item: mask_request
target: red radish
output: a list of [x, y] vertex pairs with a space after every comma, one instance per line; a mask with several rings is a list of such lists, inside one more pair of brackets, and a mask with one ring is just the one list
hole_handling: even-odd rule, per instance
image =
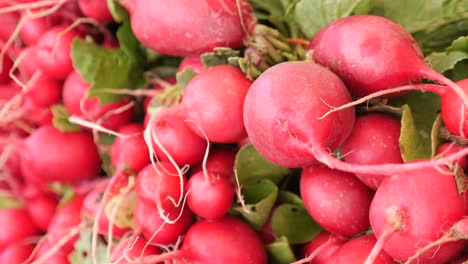
[[130, 240], [121, 246], [116, 248], [113, 252], [112, 260], [114, 264], [130, 264], [142, 257], [161, 254], [161, 250], [158, 247], [151, 245], [146, 246], [147, 240], [142, 237], [138, 236], [136, 242]]
[[201, 57], [185, 57], [179, 66], [178, 71], [179, 72], [183, 72], [186, 68], [190, 68], [195, 72], [198, 74], [204, 70], [204, 66], [200, 58]]
[[62, 87], [60, 83], [55, 80], [50, 78], [43, 74], [38, 74], [37, 76], [32, 78], [27, 84], [27, 89], [26, 96], [33, 101], [36, 106], [41, 107], [48, 107], [59, 102], [61, 98], [62, 91]]
[[329, 108], [324, 102], [333, 105], [342, 105], [352, 100], [344, 85], [338, 77], [326, 68], [315, 63], [303, 62], [285, 62], [274, 66], [265, 71], [253, 84], [245, 98], [244, 113], [245, 128], [252, 143], [261, 154], [273, 163], [286, 167], [303, 167], [314, 164], [318, 161], [331, 168], [354, 173], [367, 174], [390, 175], [423, 167], [434, 167], [468, 154], [468, 148], [448, 157], [442, 159], [401, 164], [359, 165], [346, 163], [332, 157], [330, 153], [344, 142], [351, 133], [354, 122], [354, 109], [348, 108], [338, 112], [334, 112], [324, 118], [319, 119]]
[[[225, 176], [230, 179], [234, 181], [234, 166], [237, 150], [231, 147], [223, 145], [215, 146], [210, 149], [208, 157], [206, 163], [206, 170], [217, 177]], [[197, 172], [202, 170], [202, 165], [198, 165], [200, 166], [195, 167], [193, 171]]]
[[161, 209], [168, 210], [174, 210], [176, 205], [175, 205], [179, 198], [183, 196], [183, 187], [186, 183], [185, 176], [183, 176], [183, 182], [181, 183], [176, 170], [169, 162], [159, 162], [154, 166], [150, 164], [140, 171], [136, 180], [136, 192], [139, 198], [155, 204], [161, 203]]
[[372, 15], [360, 15], [341, 18], [329, 24], [318, 32], [310, 43], [310, 47], [313, 51], [313, 57], [319, 63], [329, 68], [341, 78], [353, 96], [361, 97], [382, 90], [418, 82], [424, 78], [432, 79], [448, 86], [468, 105], [467, 96], [459, 86], [425, 64], [423, 53], [412, 36], [400, 25], [386, 18]]
[[36, 45], [40, 38], [51, 28], [59, 23], [60, 21], [59, 17], [55, 15], [50, 15], [48, 16], [35, 18], [33, 19], [27, 19], [24, 24], [21, 28], [20, 35], [24, 43], [28, 46], [32, 46]]
[[322, 231], [312, 240], [303, 246], [303, 255], [306, 259], [309, 256], [314, 256], [314, 258], [305, 263], [314, 264], [328, 264], [331, 256], [346, 242], [346, 240], [338, 236], [332, 234], [325, 231]]
[[17, 242], [10, 245], [4, 249], [0, 251], [0, 263], [17, 264], [23, 264], [29, 257], [33, 251], [34, 249], [34, 245], [25, 243], [26, 242]]
[[31, 218], [36, 226], [42, 231], [47, 231], [49, 225], [51, 221], [55, 214], [58, 203], [57, 199], [49, 195], [43, 193], [39, 193], [39, 194], [26, 198], [26, 203], [28, 211], [31, 216]]
[[25, 112], [24, 117], [24, 119], [28, 121], [28, 123], [34, 124], [38, 126], [41, 126], [52, 125], [53, 115], [50, 107], [43, 106], [39, 106], [34, 103], [33, 100], [28, 97], [27, 97], [25, 98], [24, 99], [24, 103], [22, 107], [22, 108]]
[[[396, 260], [405, 261], [421, 248], [442, 236], [452, 225], [466, 214], [467, 204], [463, 197], [458, 194], [454, 176], [440, 171], [434, 168], [423, 168], [412, 172], [397, 174], [384, 180], [377, 191], [372, 202], [370, 212], [370, 220], [372, 228], [377, 238], [378, 242], [369, 257], [367, 263], [372, 263], [372, 259], [382, 249]], [[423, 263], [444, 263], [456, 257], [463, 249], [465, 241], [459, 241], [442, 245], [419, 256], [416, 260]]]
[[128, 99], [123, 99], [119, 102], [101, 105], [96, 98], [86, 98], [86, 92], [91, 86], [83, 80], [77, 71], [73, 71], [66, 79], [63, 88], [63, 101], [65, 106], [72, 115], [83, 116], [87, 119], [93, 122], [103, 119], [101, 125], [106, 128], [113, 130], [116, 130], [122, 126], [131, 122], [133, 115], [133, 109], [131, 108], [122, 111], [111, 115], [108, 113], [123, 107], [129, 103]]
[[194, 133], [190, 127], [190, 122], [185, 122], [183, 118], [172, 115], [168, 112], [163, 112], [161, 113], [156, 113], [157, 117], [152, 124], [153, 147], [158, 157], [159, 158], [164, 161], [168, 161], [172, 158], [179, 166], [188, 165], [194, 165], [202, 161], [207, 147], [207, 141]]
[[68, 260], [68, 256], [71, 252], [73, 249], [73, 247], [69, 247], [68, 249], [64, 250], [64, 248], [55, 248], [56, 246], [57, 245], [53, 243], [48, 240], [45, 240], [44, 242], [40, 244], [37, 254], [33, 257], [35, 261], [41, 260], [39, 261], [45, 261], [42, 263], [53, 264], [70, 264], [70, 261]]
[[[461, 100], [458, 95], [451, 90], [447, 90], [446, 93], [441, 96], [441, 116], [444, 123], [450, 133], [457, 136], [468, 137], [468, 107], [464, 106]], [[463, 89], [466, 94], [468, 94], [468, 79], [464, 79], [456, 83]]]
[[[79, 226], [81, 222], [81, 211], [83, 203], [83, 197], [75, 197], [60, 208], [56, 213], [52, 219], [49, 225], [48, 230], [48, 242], [53, 246], [60, 246], [61, 250], [67, 253], [71, 252], [74, 248], [74, 244], [78, 238], [78, 235], [80, 230]], [[58, 244], [59, 241], [63, 244]]]
[[189, 179], [187, 185], [187, 205], [195, 214], [205, 219], [218, 219], [227, 214], [234, 201], [234, 188], [228, 177], [220, 177], [208, 172], [206, 178], [203, 172], [200, 171], [192, 175]]
[[31, 217], [28, 212], [25, 208], [9, 208], [0, 210], [0, 222], [8, 228], [3, 228], [0, 234], [0, 252], [6, 248], [13, 243], [17, 242], [21, 242], [25, 239], [39, 234], [39, 231], [32, 221]]
[[[442, 144], [437, 148], [436, 155], [445, 156], [455, 153], [461, 150], [463, 148], [453, 143], [447, 142]], [[461, 158], [453, 162], [456, 164], [457, 162], [458, 164], [462, 169], [466, 169], [468, 165], [468, 157], [461, 157]]]
[[64, 79], [72, 72], [73, 68], [71, 57], [71, 44], [75, 37], [79, 37], [79, 33], [75, 29], [67, 30], [65, 25], [57, 26], [50, 29], [40, 38], [37, 44], [38, 51], [37, 55], [39, 59], [39, 67], [46, 76], [60, 80]]
[[193, 263], [214, 264], [225, 263], [248, 264], [267, 264], [267, 257], [263, 245], [260, 239], [253, 229], [245, 223], [235, 218], [227, 216], [221, 219], [212, 221], [203, 220], [199, 221], [192, 225], [185, 235], [181, 248], [179, 250], [153, 257], [147, 257], [143, 258], [144, 263], [150, 263], [161, 262], [167, 260], [184, 260]]
[[21, 139], [14, 135], [9, 133], [0, 133], [0, 155], [9, 155], [7, 156], [3, 156], [7, 158], [6, 159], [0, 168], [0, 171], [7, 171], [11, 175], [17, 178], [21, 177], [20, 159], [19, 152], [20, 150], [18, 146]]
[[85, 132], [71, 132], [65, 133], [58, 130], [52, 126], [43, 126], [33, 132], [24, 142], [22, 146], [21, 159], [21, 169], [24, 176], [28, 179], [35, 179], [41, 182], [59, 181], [64, 182], [74, 182], [90, 178], [96, 176], [100, 169], [100, 157], [91, 135]]
[[118, 136], [113, 143], [111, 149], [111, 160], [113, 164], [119, 170], [126, 168], [130, 168], [136, 172], [138, 172], [151, 162], [150, 161], [148, 149], [143, 137], [143, 125], [136, 123], [131, 123], [121, 127], [118, 132], [126, 137], [122, 138]]
[[193, 221], [193, 215], [191, 211], [186, 208], [182, 209], [182, 211], [173, 209], [165, 210], [164, 212], [165, 216], [174, 221], [171, 223], [166, 222], [163, 218], [161, 218], [157, 208], [154, 204], [142, 199], [139, 199], [136, 205], [134, 213], [134, 217], [138, 230], [141, 230], [145, 238], [152, 244], [160, 245], [161, 244], [166, 245], [175, 243], [179, 237], [184, 234], [191, 225]]
[[[0, 72], [0, 84], [6, 84], [10, 82], [11, 80], [10, 75], [9, 77], [9, 72], [13, 65], [13, 61], [11, 59], [8, 55], [9, 54], [4, 54], [6, 55], [2, 58], [0, 58], [1, 59], [0, 64], [1, 69]], [[0, 45], [0, 50], [4, 49], [3, 48], [3, 45]]]
[[175, 78], [169, 78], [163, 81], [166, 82], [168, 86], [163, 87], [162, 85], [156, 85], [151, 89], [155, 90], [156, 93], [157, 94], [151, 97], [146, 97], [143, 103], [143, 106], [146, 112], [145, 120], [144, 124], [146, 128], [147, 125], [147, 121], [149, 120], [148, 106], [149, 108], [150, 104], [154, 97], [159, 95], [159, 93], [165, 91], [165, 89], [172, 85], [176, 85], [177, 83], [177, 79]]
[[274, 209], [272, 209], [269, 216], [268, 217], [266, 222], [263, 226], [261, 230], [258, 232], [260, 237], [264, 244], [268, 244], [273, 243], [276, 239], [273, 233], [271, 220]]
[[[0, 16], [0, 21], [2, 21], [2, 23], [0, 27], [0, 42], [6, 42], [12, 35], [19, 21], [19, 14], [16, 12], [7, 12], [5, 13], [1, 13]], [[0, 8], [9, 7], [9, 6], [13, 5], [13, 3], [9, 3], [9, 1], [2, 1], [4, 2], [0, 3]]]
[[88, 17], [104, 23], [111, 22], [114, 20], [108, 8], [106, 0], [77, 0], [80, 9], [84, 15]]
[[300, 181], [300, 193], [306, 209], [312, 217], [318, 224], [331, 233], [347, 237], [352, 237], [367, 230], [370, 226], [369, 219], [369, 209], [372, 199], [373, 194], [372, 190], [360, 182], [354, 175], [320, 166], [312, 166], [303, 169]]
[[[332, 255], [327, 263], [334, 264], [362, 264], [366, 259], [369, 253], [372, 249], [376, 242], [375, 236], [371, 235], [365, 235], [360, 237], [353, 239], [343, 245]], [[380, 253], [375, 260], [374, 264], [391, 264], [395, 263], [389, 255], [384, 252], [380, 252]]]
[[244, 104], [244, 100], [251, 83], [245, 76], [239, 68], [228, 65], [219, 65], [208, 69], [199, 74], [189, 82], [184, 92], [182, 103], [166, 110], [181, 117], [192, 122], [186, 122], [194, 132], [202, 138], [207, 137], [209, 141], [221, 143], [234, 143], [244, 138], [246, 133], [242, 116]]
[[[246, 31], [251, 32], [256, 22], [252, 9], [248, 2], [244, 0], [237, 1], [209, 0], [200, 1], [195, 4], [187, 0], [166, 1], [162, 0], [124, 0], [123, 4], [129, 12], [131, 17], [131, 24], [133, 31], [142, 44], [160, 53], [176, 56], [195, 56], [211, 50], [216, 47], [230, 47], [236, 49], [242, 46]], [[154, 27], [159, 28], [155, 32]], [[173, 15], [167, 17], [169, 13]]]
[[[385, 114], [371, 113], [356, 118], [354, 129], [348, 139], [344, 142], [340, 148], [344, 159], [349, 163], [356, 164], [374, 164], [397, 163], [403, 163], [399, 143], [401, 126], [400, 121]], [[355, 174], [360, 180], [372, 189], [376, 190], [386, 175]]]

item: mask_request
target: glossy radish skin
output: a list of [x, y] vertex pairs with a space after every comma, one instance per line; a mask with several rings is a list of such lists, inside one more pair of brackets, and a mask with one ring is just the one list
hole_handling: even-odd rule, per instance
[[79, 37], [79, 33], [73, 29], [63, 33], [68, 26], [62, 25], [61, 26], [57, 26], [50, 29], [40, 38], [37, 44], [39, 60], [39, 68], [43, 70], [44, 74], [52, 78], [63, 80], [72, 72], [73, 68], [71, 57], [71, 45], [75, 37]]
[[[453, 176], [433, 168], [431, 169], [421, 169], [408, 173], [395, 175], [384, 180], [377, 191], [372, 202], [370, 212], [370, 220], [372, 228], [377, 238], [381, 237], [385, 231], [394, 226], [399, 227], [389, 238], [384, 245], [384, 251], [397, 260], [404, 261], [414, 254], [428, 243], [437, 239], [441, 236], [456, 222], [466, 214], [467, 207], [466, 202], [462, 196], [458, 195], [456, 184]], [[422, 263], [444, 263], [456, 257], [463, 249], [465, 241], [460, 241], [445, 244], [428, 251], [416, 260]]]
[[339, 78], [327, 69], [317, 64], [306, 62], [287, 62], [273, 66], [263, 73], [252, 85], [246, 97], [244, 105], [244, 120], [249, 138], [258, 151], [269, 160], [278, 165], [294, 168], [313, 164], [317, 161], [311, 153], [312, 147], [334, 150], [344, 142], [351, 132], [354, 124], [354, 109], [350, 108], [332, 114], [323, 119], [317, 119], [330, 108], [322, 100], [331, 105], [340, 105], [350, 102], [351, 98], [346, 88]]
[[225, 177], [217, 177], [213, 174], [207, 173], [207, 180], [202, 172], [197, 172], [190, 177], [187, 183], [187, 187], [188, 192], [187, 199], [187, 205], [195, 214], [205, 219], [218, 219], [227, 214], [234, 201], [234, 187], [231, 183], [229, 178]]
[[[113, 111], [122, 107], [129, 103], [125, 98], [118, 102], [106, 104], [103, 105], [99, 103], [97, 98], [89, 98], [83, 99], [86, 95], [87, 91], [91, 86], [83, 80], [77, 71], [73, 71], [66, 79], [63, 88], [63, 101], [65, 106], [72, 115], [83, 116], [90, 121], [95, 122], [104, 117], [104, 119], [100, 124], [104, 127], [112, 130], [116, 130], [122, 126], [131, 122], [133, 115], [133, 109], [131, 108], [109, 116], [105, 117], [106, 113]], [[84, 100], [83, 104], [83, 110], [80, 106], [80, 100]]]
[[[4, 13], [0, 14], [0, 21], [2, 21], [2, 23], [0, 27], [0, 42], [6, 42], [10, 37], [14, 31], [19, 21], [19, 14], [16, 12], [6, 12], [8, 13]], [[3, 3], [0, 3], [0, 8], [7, 7], [8, 7], [14, 4], [7, 1], [3, 1]]]
[[0, 222], [5, 226], [0, 233], [0, 252], [6, 248], [13, 243], [20, 242], [30, 237], [38, 235], [39, 231], [33, 222], [28, 212], [25, 208], [9, 208], [0, 210]]
[[85, 16], [96, 20], [104, 23], [111, 22], [114, 20], [108, 8], [106, 0], [77, 0], [80, 9]]
[[39, 40], [49, 29], [58, 24], [60, 20], [58, 16], [51, 15], [32, 19], [28, 19], [23, 26], [20, 31], [20, 36], [24, 43], [28, 46], [32, 46], [36, 45]]
[[[123, 4], [129, 12], [131, 17], [131, 25], [134, 33], [141, 43], [151, 49], [160, 53], [176, 56], [195, 56], [211, 50], [216, 47], [230, 47], [236, 49], [240, 48], [245, 35], [237, 8], [236, 1], [216, 0], [205, 0], [195, 3], [188, 0], [176, 0], [172, 1], [158, 0], [124, 0]], [[252, 10], [247, 1], [241, 0], [240, 2], [244, 23], [250, 32], [255, 22]], [[159, 30], [154, 30], [155, 26]]]
[[451, 86], [454, 90], [458, 90], [458, 96], [466, 97], [455, 84], [432, 69], [424, 63], [424, 56], [413, 37], [400, 25], [386, 18], [372, 15], [363, 15], [359, 16], [351, 16], [339, 19], [331, 23], [322, 29], [315, 35], [310, 44], [315, 61], [327, 67], [341, 78], [348, 88], [353, 96], [360, 97], [382, 90], [418, 82], [423, 78], [429, 78]]
[[[346, 162], [354, 164], [373, 164], [396, 163], [403, 163], [399, 143], [401, 126], [400, 121], [385, 114], [371, 113], [356, 118], [354, 129], [348, 139], [342, 144], [341, 148], [342, 154]], [[381, 175], [355, 174], [361, 181], [372, 189], [376, 190], [386, 175]]]
[[[448, 142], [442, 144], [437, 148], [436, 155], [445, 156], [449, 155], [458, 151], [462, 149], [463, 148], [455, 144]], [[458, 160], [454, 162], [454, 164], [458, 163], [458, 164], [462, 169], [466, 169], [468, 165], [468, 157], [463, 157]]]
[[178, 71], [178, 72], [182, 72], [186, 69], [184, 68], [190, 68], [198, 74], [204, 70], [204, 66], [200, 58], [201, 57], [185, 57], [179, 66]]
[[62, 85], [58, 81], [51, 78], [43, 74], [39, 74], [28, 82], [27, 91], [26, 96], [33, 101], [36, 106], [41, 107], [48, 107], [54, 104], [59, 103], [61, 98], [62, 92]]
[[[441, 116], [444, 123], [449, 132], [454, 135], [459, 136], [466, 138], [468, 137], [468, 108], [463, 106], [461, 99], [451, 90], [447, 90], [447, 92], [441, 96]], [[456, 83], [468, 94], [468, 79], [465, 79]]]
[[34, 249], [34, 245], [30, 243], [29, 244], [21, 241], [22, 242], [17, 242], [10, 245], [4, 249], [0, 251], [0, 263], [17, 264], [21, 264], [25, 262], [29, 257], [33, 251]]
[[338, 236], [332, 234], [325, 231], [322, 231], [312, 240], [304, 245], [302, 251], [303, 249], [303, 257], [309, 256], [315, 252], [318, 248], [328, 242], [328, 245], [320, 251], [316, 257], [308, 263], [311, 264], [328, 264], [331, 256], [346, 242], [346, 240]]
[[124, 257], [126, 257], [133, 261], [143, 256], [143, 257], [153, 255], [157, 255], [161, 254], [161, 250], [156, 246], [150, 245], [146, 246], [147, 240], [139, 235], [136, 241], [133, 245], [133, 241], [130, 240], [121, 247], [117, 247], [112, 253], [112, 259], [113, 263], [118, 264], [132, 264]]
[[31, 216], [31, 218], [36, 226], [42, 231], [46, 231], [51, 221], [55, 214], [58, 203], [58, 200], [50, 195], [42, 193], [37, 193], [39, 194], [27, 198], [26, 201], [28, 211]]
[[114, 141], [111, 148], [111, 160], [118, 170], [129, 168], [136, 172], [138, 172], [150, 163], [148, 148], [144, 140], [143, 135], [143, 125], [136, 123], [131, 123], [121, 127], [118, 132], [123, 135], [130, 136], [125, 138], [117, 137]]
[[300, 184], [300, 193], [306, 209], [318, 224], [331, 233], [346, 237], [351, 237], [365, 231], [370, 227], [368, 215], [373, 194], [372, 190], [359, 181], [354, 175], [320, 166], [312, 166], [304, 169], [301, 175]]
[[183, 118], [169, 114], [164, 114], [164, 111], [154, 122], [152, 125], [152, 132], [168, 154], [168, 155], [154, 142], [155, 140], [153, 137], [153, 147], [158, 157], [164, 161], [169, 161], [170, 156], [179, 166], [190, 165], [194, 165], [200, 163], [203, 159], [207, 146], [207, 141], [194, 133], [190, 127], [190, 123], [183, 120]]
[[[8, 53], [5, 54], [5, 55], [0, 62], [0, 63], [2, 67], [0, 73], [0, 84], [7, 84], [9, 83], [11, 79], [9, 75], [9, 72], [13, 65], [13, 61], [11, 59], [8, 55]], [[3, 45], [0, 45], [0, 50], [3, 49]]]
[[[327, 263], [334, 264], [360, 264], [364, 263], [367, 257], [371, 251], [376, 242], [376, 238], [372, 235], [365, 235], [360, 237], [353, 239], [343, 245], [332, 255]], [[389, 255], [384, 252], [380, 252], [374, 263], [375, 264], [391, 264], [395, 263]]]
[[204, 132], [210, 141], [221, 143], [233, 143], [243, 139], [246, 135], [243, 118], [244, 99], [251, 85], [251, 83], [240, 69], [236, 67], [227, 65], [220, 65], [208, 69], [199, 74], [189, 82], [184, 92], [181, 104], [185, 118], [194, 122], [187, 122], [191, 129], [198, 135], [204, 139], [204, 136], [200, 129]]
[[33, 132], [24, 142], [22, 146], [21, 157], [21, 169], [24, 176], [28, 179], [33, 179], [38, 180], [42, 183], [46, 183], [51, 181], [70, 182], [74, 182], [90, 178], [96, 176], [100, 169], [100, 158], [92, 137], [89, 133], [83, 132], [71, 132], [65, 133], [58, 130], [52, 126], [43, 126]]

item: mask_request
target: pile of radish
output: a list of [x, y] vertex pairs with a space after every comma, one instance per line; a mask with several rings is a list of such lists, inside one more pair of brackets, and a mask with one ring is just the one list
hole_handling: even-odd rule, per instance
[[456, 1], [449, 4], [454, 12], [429, 13], [428, 2], [422, 1], [421, 17], [405, 20], [391, 12], [399, 1], [333, 1], [326, 5], [313, 0], [283, 1], [239, 0], [11, 0], [0, 2], [0, 190], [0, 264], [136, 264], [175, 263], [212, 264], [303, 264], [468, 263], [468, 117], [468, 32], [463, 27], [468, 9]]

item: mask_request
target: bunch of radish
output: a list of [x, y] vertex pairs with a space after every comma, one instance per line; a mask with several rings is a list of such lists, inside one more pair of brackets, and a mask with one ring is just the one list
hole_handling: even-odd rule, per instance
[[[401, 25], [386, 17], [369, 14], [345, 16], [329, 23], [307, 40], [288, 19], [276, 20], [277, 11], [264, 15], [272, 3], [262, 4], [255, 0], [200, 0], [67, 0], [15, 1], [0, 3], [0, 207], [0, 221], [5, 227], [0, 233], [0, 263], [116, 264], [135, 263], [265, 264], [302, 263], [461, 263], [468, 259], [468, 182], [465, 172], [468, 162], [468, 79], [454, 81], [431, 68], [413, 36]], [[394, 103], [412, 96], [421, 100], [429, 92], [438, 102], [429, 142], [404, 142], [408, 127], [408, 105]], [[407, 154], [416, 145], [432, 153], [409, 158]], [[412, 122], [425, 118], [425, 113], [419, 113]]]

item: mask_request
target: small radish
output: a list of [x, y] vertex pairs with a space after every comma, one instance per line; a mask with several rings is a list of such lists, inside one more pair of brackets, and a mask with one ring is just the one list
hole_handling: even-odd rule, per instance
[[25, 208], [9, 208], [0, 210], [0, 222], [8, 228], [3, 228], [0, 232], [0, 252], [6, 248], [13, 243], [22, 242], [26, 239], [39, 234], [39, 231], [32, 221], [31, 217], [28, 212]]
[[60, 248], [56, 249], [57, 245], [52, 242], [48, 241], [50, 240], [45, 240], [39, 246], [37, 253], [34, 257], [35, 262], [36, 261], [40, 260], [48, 264], [70, 264], [70, 261], [68, 259], [69, 254], [73, 251], [74, 247], [70, 247], [66, 249], [62, 248]]
[[[18, 13], [19, 12], [7, 12], [5, 13], [1, 13], [0, 16], [0, 21], [2, 21], [2, 23], [0, 27], [0, 42], [6, 42], [11, 37], [15, 30], [19, 21], [20, 17]], [[2, 1], [0, 4], [0, 8], [9, 7], [13, 6], [13, 2], [6, 1]]]
[[[366, 259], [369, 253], [372, 249], [376, 242], [376, 238], [372, 235], [365, 235], [360, 237], [355, 238], [344, 244], [332, 255], [327, 263], [334, 264], [362, 264]], [[380, 252], [373, 263], [376, 264], [391, 264], [395, 263], [389, 255], [384, 252]]]
[[62, 85], [57, 81], [51, 78], [50, 78], [43, 74], [38, 74], [37, 76], [32, 78], [27, 84], [27, 88], [26, 97], [33, 101], [34, 104], [39, 107], [49, 107], [52, 105], [60, 102], [62, 93]]
[[[217, 177], [225, 176], [230, 179], [234, 181], [234, 165], [237, 152], [235, 148], [229, 146], [223, 145], [218, 145], [220, 146], [215, 146], [210, 149], [208, 157], [206, 163], [206, 167], [207, 171], [213, 174]], [[202, 164], [192, 170], [196, 172], [198, 171], [202, 171]]]
[[31, 197], [26, 197], [26, 203], [28, 211], [31, 216], [31, 218], [36, 226], [42, 231], [46, 231], [51, 221], [55, 214], [58, 203], [57, 199], [51, 196], [44, 193], [39, 192], [39, 193]]
[[161, 250], [158, 247], [151, 245], [146, 246], [147, 240], [142, 237], [138, 236], [137, 235], [136, 242], [130, 240], [115, 248], [112, 253], [112, 263], [117, 264], [130, 264], [136, 261], [142, 257], [161, 254]]
[[[466, 214], [467, 206], [465, 199], [458, 194], [455, 178], [451, 175], [434, 168], [424, 168], [411, 172], [399, 174], [386, 178], [379, 187], [372, 202], [370, 212], [370, 220], [372, 228], [378, 240], [376, 245], [366, 262], [371, 263], [374, 258], [382, 249], [396, 260], [405, 261], [418, 252], [418, 250], [441, 237], [452, 225]], [[464, 240], [445, 244], [426, 252], [417, 258], [417, 262], [426, 263], [444, 263], [456, 257], [463, 250]]]
[[312, 240], [304, 245], [302, 250], [304, 259], [311, 259], [307, 262], [301, 261], [301, 263], [318, 264], [327, 264], [330, 258], [346, 241], [346, 240], [338, 236], [332, 234], [325, 231], [322, 231]]
[[84, 15], [88, 17], [96, 20], [100, 22], [105, 23], [111, 22], [114, 20], [108, 8], [106, 0], [77, 0], [80, 9]]
[[354, 175], [320, 166], [312, 166], [303, 169], [300, 181], [300, 193], [306, 209], [312, 217], [318, 224], [331, 233], [346, 237], [352, 237], [370, 228], [369, 217], [369, 209], [374, 192], [358, 180]]
[[148, 154], [148, 150], [147, 146], [143, 137], [143, 125], [136, 123], [131, 123], [121, 127], [118, 132], [126, 137], [117, 137], [113, 143], [111, 149], [111, 160], [118, 170], [129, 168], [136, 172], [138, 172], [150, 163], [150, 159]]
[[[385, 114], [371, 113], [356, 118], [354, 129], [348, 139], [344, 142], [340, 148], [344, 159], [349, 163], [356, 164], [373, 164], [396, 163], [403, 163], [399, 143], [401, 126], [400, 121]], [[355, 174], [361, 181], [372, 189], [376, 190], [385, 176], [381, 175]]]
[[432, 79], [448, 86], [468, 105], [467, 96], [459, 86], [434, 70], [424, 63], [424, 57], [414, 38], [400, 25], [386, 18], [372, 15], [359, 15], [341, 18], [327, 25], [315, 35], [310, 44], [315, 61], [327, 67], [341, 78], [353, 96], [361, 97], [379, 91], [412, 83], [419, 82], [424, 78]]
[[212, 221], [201, 220], [192, 225], [185, 235], [181, 248], [175, 251], [156, 256], [144, 257], [142, 263], [152, 263], [173, 260], [179, 260], [191, 263], [216, 264], [223, 263], [250, 264], [267, 264], [267, 259], [266, 252], [260, 239], [253, 229], [245, 223], [235, 218], [227, 216], [221, 219]]
[[[9, 83], [11, 79], [9, 75], [9, 72], [13, 65], [13, 61], [11, 59], [8, 55], [9, 54], [4, 54], [6, 55], [1, 58], [0, 65], [1, 63], [0, 78], [0, 84], [5, 84]], [[4, 49], [3, 48], [3, 45], [0, 45], [0, 50]]]
[[23, 264], [29, 257], [33, 251], [34, 249], [34, 245], [30, 244], [20, 241], [21, 242], [16, 242], [9, 245], [9, 246], [2, 250], [0, 250], [0, 263], [17, 264]]
[[208, 172], [206, 176], [201, 171], [192, 175], [187, 182], [187, 204], [191, 211], [192, 211], [197, 215], [205, 219], [218, 219], [227, 214], [234, 201], [234, 187], [231, 183], [229, 178], [225, 177], [220, 177]]
[[342, 144], [351, 133], [354, 123], [354, 108], [348, 108], [338, 112], [334, 112], [324, 118], [319, 119], [329, 108], [324, 102], [333, 105], [342, 105], [352, 100], [344, 85], [338, 77], [326, 68], [317, 64], [304, 62], [286, 62], [273, 66], [263, 73], [253, 84], [246, 96], [244, 106], [244, 117], [245, 125], [249, 138], [254, 146], [262, 155], [275, 164], [286, 167], [304, 167], [314, 164], [318, 161], [334, 169], [355, 173], [364, 174], [390, 175], [423, 167], [434, 167], [468, 154], [468, 147], [457, 153], [443, 159], [415, 162], [404, 164], [389, 164], [363, 165], [346, 163], [332, 157], [330, 153]]
[[178, 72], [182, 72], [186, 69], [184, 68], [190, 68], [195, 72], [198, 74], [204, 70], [204, 66], [200, 58], [201, 57], [185, 57], [179, 66], [178, 71]]
[[101, 121], [100, 125], [111, 130], [116, 130], [122, 126], [131, 122], [133, 115], [133, 111], [132, 107], [115, 113], [110, 115], [109, 113], [123, 107], [129, 103], [129, 99], [123, 99], [118, 102], [101, 105], [97, 98], [88, 98], [86, 94], [87, 91], [91, 86], [83, 80], [77, 71], [73, 71], [66, 79], [63, 88], [63, 101], [66, 108], [72, 115], [81, 116], [92, 122]]
[[[241, 47], [246, 33], [251, 32], [256, 21], [251, 7], [247, 1], [203, 0], [196, 3], [186, 0], [175, 0], [171, 1], [159, 0], [123, 0], [123, 4], [130, 13], [132, 30], [142, 44], [157, 52], [174, 56], [195, 56], [211, 50], [216, 47], [230, 47], [236, 49]], [[159, 30], [154, 30], [155, 26]]]
[[90, 178], [96, 176], [100, 169], [100, 157], [91, 135], [85, 132], [62, 132], [51, 126], [43, 126], [36, 130], [23, 142], [21, 154], [21, 171], [26, 178], [39, 180], [44, 183], [52, 181], [73, 182]]
[[48, 16], [35, 18], [33, 19], [27, 19], [24, 24], [21, 28], [20, 33], [21, 38], [27, 46], [32, 46], [36, 45], [40, 38], [52, 27], [57, 25], [60, 21], [59, 17], [55, 15], [50, 15]]
[[[464, 106], [461, 100], [456, 93], [450, 90], [447, 90], [446, 93], [441, 96], [441, 116], [444, 123], [450, 133], [457, 136], [468, 137], [468, 107]], [[456, 83], [463, 89], [466, 94], [468, 94], [468, 79], [464, 79]]]
[[[455, 153], [461, 150], [463, 148], [455, 144], [448, 142], [447, 142], [442, 144], [437, 148], [436, 153], [436, 155], [445, 156]], [[468, 157], [461, 157], [461, 158], [453, 162], [456, 164], [457, 162], [458, 164], [462, 169], [466, 169], [468, 165]]]

